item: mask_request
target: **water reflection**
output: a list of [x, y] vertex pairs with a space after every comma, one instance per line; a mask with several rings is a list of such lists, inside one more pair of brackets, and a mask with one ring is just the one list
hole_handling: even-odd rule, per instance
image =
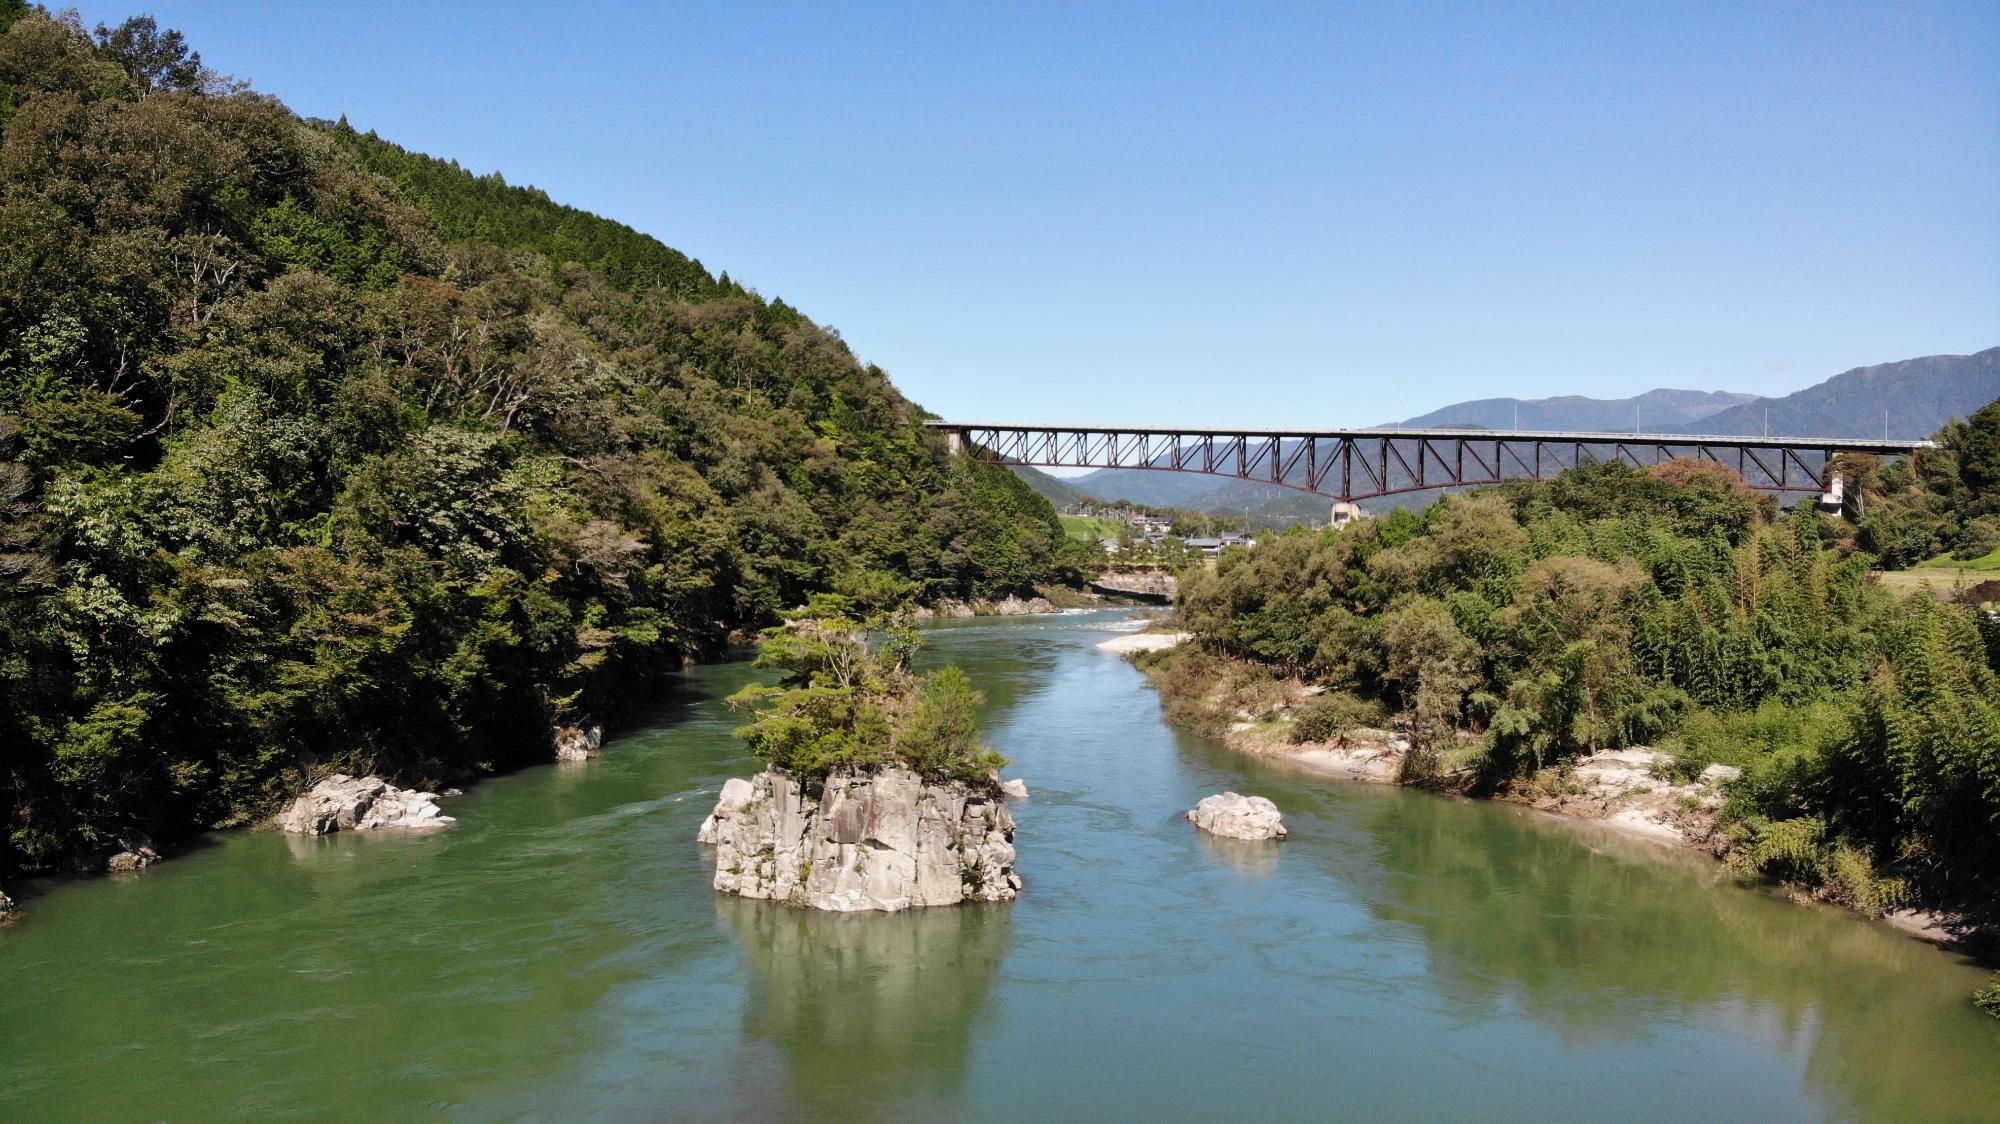
[[1214, 836], [1207, 832], [1195, 830], [1190, 823], [1189, 827], [1199, 840], [1203, 851], [1212, 864], [1245, 876], [1264, 878], [1275, 875], [1284, 845], [1275, 841], [1253, 841]]
[[841, 915], [718, 896], [717, 922], [735, 939], [750, 970], [742, 1023], [747, 1037], [778, 1048], [791, 1095], [824, 1110], [831, 1101], [880, 1115], [885, 1107], [907, 1100], [912, 1108], [961, 1090], [972, 1051], [975, 1031], [989, 1005], [996, 976], [1009, 951], [1012, 922], [1010, 906], [977, 904], [888, 914]]
[[1681, 1029], [1724, 1023], [1764, 1027], [1805, 1062], [1807, 1085], [1838, 1116], [1979, 1120], [2000, 1111], [2000, 1064], [1964, 1074], [1955, 1084], [1921, 1080], [1944, 1057], [1964, 1054], [1971, 1040], [1984, 1040], [2000, 1059], [2000, 1027], [1978, 1016], [1960, 994], [1964, 978], [1937, 970], [1938, 951], [1895, 933], [1845, 918], [1838, 924], [1788, 901], [1733, 885], [1714, 863], [1605, 832], [1578, 837], [1578, 827], [1496, 809], [1488, 816], [1437, 798], [1385, 801], [1370, 823], [1382, 881], [1372, 910], [1380, 917], [1414, 926], [1423, 933], [1435, 992], [1468, 1019], [1488, 1020], [1518, 1012], [1555, 1030], [1572, 1049], [1609, 1042], [1661, 1046]]

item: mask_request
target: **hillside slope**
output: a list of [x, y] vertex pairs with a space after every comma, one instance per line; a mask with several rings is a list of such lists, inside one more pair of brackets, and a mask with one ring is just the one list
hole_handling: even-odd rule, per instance
[[1675, 432], [1752, 436], [1768, 433], [1775, 436], [1885, 437], [1917, 440], [1932, 435], [1955, 417], [1964, 418], [2000, 396], [2000, 346], [1969, 355], [1936, 355], [1851, 369], [1791, 395], [1754, 402], [1712, 414], [1695, 424], [1676, 426]]
[[639, 678], [710, 651], [821, 590], [847, 591], [864, 601], [1002, 595], [1060, 575], [1066, 543], [1051, 507], [1008, 472], [951, 458], [884, 374], [788, 305], [764, 299], [632, 229], [341, 127], [304, 123], [274, 99], [218, 82], [179, 38], [142, 18], [93, 37], [78, 18], [0, 3], [0, 530], [0, 883], [20, 871], [93, 863], [140, 840], [253, 819], [315, 774], [342, 767], [423, 783], [548, 756], [550, 729], [615, 713]]

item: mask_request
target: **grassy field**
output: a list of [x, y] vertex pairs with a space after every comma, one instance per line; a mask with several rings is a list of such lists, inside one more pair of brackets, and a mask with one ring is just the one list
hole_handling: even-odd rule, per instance
[[1971, 560], [1956, 560], [1947, 555], [1920, 563], [1917, 569], [1939, 569], [1960, 570], [2000, 574], [2000, 547], [1985, 555]]
[[1065, 532], [1070, 538], [1089, 541], [1096, 541], [1108, 538], [1116, 538], [1125, 525], [1118, 521], [1105, 518], [1068, 515], [1060, 515], [1059, 517]]
[[1958, 560], [1947, 556], [1931, 559], [1909, 570], [1892, 572], [1878, 572], [1878, 577], [1886, 587], [1900, 594], [1927, 592], [1941, 598], [1949, 598], [1958, 591], [1987, 581], [2000, 580], [2000, 548], [1981, 557], [1970, 560]]

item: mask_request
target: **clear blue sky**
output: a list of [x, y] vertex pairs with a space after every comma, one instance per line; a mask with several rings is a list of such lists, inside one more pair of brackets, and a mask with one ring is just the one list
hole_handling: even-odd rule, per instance
[[1371, 424], [1483, 395], [1624, 395], [1663, 385], [1783, 394], [1855, 365], [2000, 345], [2000, 4], [1770, 4], [938, 5], [242, 3], [89, 1], [88, 21], [148, 11], [186, 32], [207, 61], [310, 115], [332, 117], [627, 222], [834, 327], [917, 401], [948, 416], [1178, 424]]

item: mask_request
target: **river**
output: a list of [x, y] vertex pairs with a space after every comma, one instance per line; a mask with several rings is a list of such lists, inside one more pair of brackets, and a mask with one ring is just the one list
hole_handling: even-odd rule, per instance
[[[459, 824], [433, 836], [228, 833], [136, 877], [56, 884], [31, 897], [26, 921], [0, 934], [0, 1120], [436, 1116], [471, 1118], [656, 1119], [887, 1118], [930, 1119], [1980, 1119], [2000, 1117], [2000, 1026], [1966, 1002], [1984, 972], [1889, 929], [1729, 883], [1710, 862], [1506, 807], [1302, 776], [1216, 748], [1163, 725], [1155, 696], [1126, 661], [1094, 650], [1119, 613], [941, 624], [927, 633], [926, 663], [959, 662], [987, 694], [986, 731], [1034, 791], [1017, 809], [1023, 894], [1017, 903], [882, 916], [830, 916], [716, 897], [695, 832], [723, 778], [750, 772], [720, 699], [757, 674], [740, 662], [691, 670], [597, 761], [501, 776], [445, 803]], [[1285, 844], [1231, 845], [1195, 834], [1183, 810], [1223, 788], [1272, 798], [1293, 833]]]

